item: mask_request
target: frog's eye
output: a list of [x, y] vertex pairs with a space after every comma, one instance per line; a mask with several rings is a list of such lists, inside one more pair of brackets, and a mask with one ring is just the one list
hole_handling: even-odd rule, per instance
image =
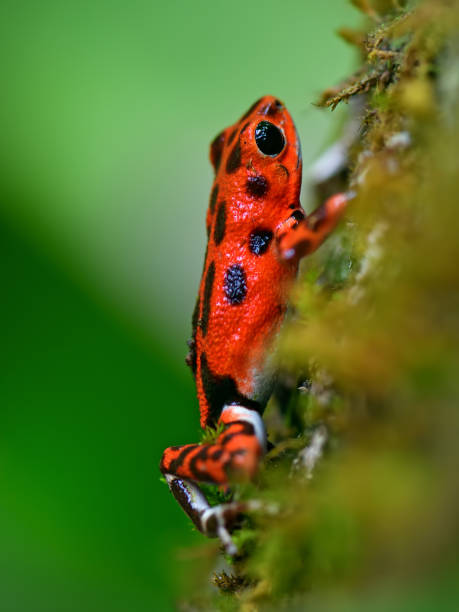
[[276, 156], [281, 153], [285, 146], [285, 139], [281, 130], [271, 122], [266, 121], [262, 121], [255, 127], [255, 140], [258, 148], [263, 155]]

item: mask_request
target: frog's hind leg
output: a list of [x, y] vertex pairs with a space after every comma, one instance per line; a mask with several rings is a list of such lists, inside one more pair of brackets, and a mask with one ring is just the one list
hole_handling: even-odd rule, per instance
[[159, 467], [163, 473], [186, 478], [191, 480], [209, 483], [226, 484], [230, 477], [235, 478], [250, 479], [255, 475], [260, 460], [266, 449], [266, 435], [263, 422], [258, 412], [239, 405], [230, 405], [224, 407], [217, 424], [223, 424], [223, 430], [213, 444], [192, 444], [176, 447], [171, 447], [165, 450]]
[[238, 405], [224, 406], [219, 422], [225, 426], [214, 444], [193, 444], [165, 449], [159, 469], [164, 473], [172, 493], [198, 529], [208, 537], [219, 537], [229, 554], [235, 554], [236, 550], [229, 534], [238, 516], [245, 511], [257, 509], [261, 505], [257, 502], [231, 502], [211, 507], [203, 493], [196, 482], [204, 482], [225, 485], [231, 478], [240, 479], [249, 479], [254, 476], [266, 448], [266, 434], [261, 416], [255, 411]]

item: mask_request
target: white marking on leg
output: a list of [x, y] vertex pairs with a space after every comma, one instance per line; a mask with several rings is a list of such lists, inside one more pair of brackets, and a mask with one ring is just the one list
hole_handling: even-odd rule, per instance
[[208, 532], [208, 524], [211, 519], [214, 518], [216, 522], [216, 534], [222, 543], [227, 554], [234, 556], [237, 552], [237, 548], [233, 542], [227, 527], [224, 515], [225, 510], [233, 507], [233, 503], [223, 504], [210, 508], [203, 513], [201, 520], [204, 533], [209, 536], [215, 535]]
[[234, 414], [237, 420], [241, 420], [250, 423], [253, 427], [256, 436], [264, 453], [266, 452], [266, 431], [264, 423], [259, 413], [254, 410], [238, 405], [225, 405], [223, 408], [222, 414], [229, 409]]

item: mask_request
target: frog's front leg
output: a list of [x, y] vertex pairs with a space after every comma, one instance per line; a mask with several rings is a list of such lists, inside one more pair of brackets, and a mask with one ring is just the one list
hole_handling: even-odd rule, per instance
[[219, 537], [229, 554], [235, 554], [236, 550], [229, 534], [238, 516], [245, 511], [257, 508], [259, 504], [255, 502], [232, 502], [211, 507], [196, 482], [201, 482], [225, 485], [232, 479], [251, 479], [256, 473], [260, 460], [266, 449], [266, 435], [263, 421], [257, 412], [239, 405], [224, 406], [219, 422], [225, 426], [214, 444], [193, 444], [169, 448], [165, 450], [159, 467], [166, 478], [172, 493], [198, 529], [208, 537]]
[[289, 218], [278, 226], [276, 233], [277, 248], [281, 257], [288, 260], [300, 258], [314, 252], [324, 241], [334, 229], [341, 217], [349, 201], [356, 196], [352, 191], [347, 193], [339, 193], [329, 198], [325, 202], [305, 218], [302, 209], [295, 210]]

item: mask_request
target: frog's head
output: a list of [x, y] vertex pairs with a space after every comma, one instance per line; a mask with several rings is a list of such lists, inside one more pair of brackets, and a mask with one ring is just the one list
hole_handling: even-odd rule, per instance
[[300, 142], [292, 118], [282, 102], [272, 96], [264, 96], [252, 105], [248, 111], [233, 125], [227, 128], [215, 138], [210, 147], [210, 159], [220, 184], [231, 185], [235, 197], [248, 197], [257, 200], [266, 196], [272, 202], [282, 203], [287, 206], [294, 204], [298, 205], [301, 183], [302, 163]]

